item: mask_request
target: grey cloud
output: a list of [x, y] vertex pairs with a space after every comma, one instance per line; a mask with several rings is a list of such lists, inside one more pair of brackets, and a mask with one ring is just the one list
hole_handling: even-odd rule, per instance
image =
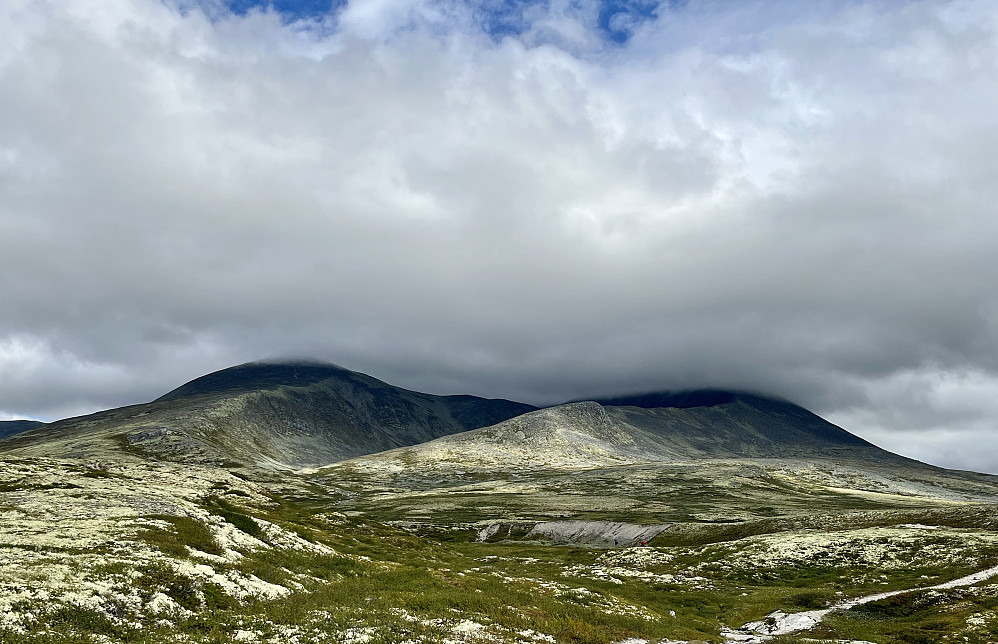
[[993, 439], [995, 409], [973, 403], [998, 379], [998, 270], [995, 168], [998, 28], [987, 2], [814, 3], [780, 15], [758, 3], [692, 3], [639, 26], [627, 46], [601, 49], [579, 13], [555, 5], [544, 16], [532, 9], [525, 35], [496, 42], [475, 30], [460, 6], [437, 3], [353, 3], [338, 24], [290, 24], [269, 13], [209, 18], [191, 7], [183, 13], [153, 1], [70, 3], [64, 12], [33, 2], [6, 10], [0, 29], [0, 414], [49, 418], [148, 399], [209, 370], [271, 355], [315, 355], [405, 386], [443, 393], [467, 392], [543, 403], [627, 391], [711, 385], [781, 394], [842, 421], [848, 429], [897, 441], [938, 431], [960, 437], [947, 464], [973, 463], [974, 441]]

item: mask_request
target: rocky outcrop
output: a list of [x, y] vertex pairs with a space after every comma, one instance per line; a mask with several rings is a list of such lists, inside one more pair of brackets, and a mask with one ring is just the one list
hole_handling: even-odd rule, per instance
[[576, 520], [578, 521], [555, 521], [531, 523], [519, 522], [503, 522], [490, 524], [478, 532], [478, 541], [494, 541], [512, 539], [535, 540], [567, 545], [579, 545], [593, 547], [629, 547], [646, 544], [671, 524], [641, 525], [621, 522]]

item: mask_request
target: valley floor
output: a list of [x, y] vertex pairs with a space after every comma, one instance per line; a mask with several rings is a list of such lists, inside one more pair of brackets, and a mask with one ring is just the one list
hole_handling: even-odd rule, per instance
[[[998, 578], [977, 578], [955, 587], [945, 583], [998, 566], [998, 508], [986, 503], [998, 488], [980, 476], [951, 479], [927, 469], [908, 472], [824, 463], [718, 462], [510, 474], [476, 471], [426, 475], [361, 470], [348, 465], [295, 475], [153, 462], [95, 462], [7, 457], [0, 462], [0, 641], [5, 643], [122, 642], [520, 642], [714, 642], [759, 640], [742, 627], [755, 621], [754, 631], [779, 632], [784, 617], [841, 605], [804, 630], [774, 635], [771, 642], [945, 642], [981, 644], [998, 642]], [[538, 522], [569, 520], [668, 524], [643, 547], [590, 540], [558, 545], [530, 528]], [[849, 605], [848, 599], [905, 590], [877, 601]]]

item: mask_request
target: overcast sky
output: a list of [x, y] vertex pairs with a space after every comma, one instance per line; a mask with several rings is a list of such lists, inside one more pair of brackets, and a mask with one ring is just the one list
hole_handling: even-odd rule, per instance
[[268, 8], [194, 0], [6, 0], [0, 4], [0, 418], [54, 419], [153, 398], [203, 373], [255, 359], [288, 355], [318, 357], [422, 392], [488, 395], [544, 404], [588, 396], [704, 386], [741, 388], [784, 396], [883, 446], [936, 464], [998, 472], [998, 17], [993, 0], [915, 1], [726, 0], [673, 2], [374, 0], [280, 2]]

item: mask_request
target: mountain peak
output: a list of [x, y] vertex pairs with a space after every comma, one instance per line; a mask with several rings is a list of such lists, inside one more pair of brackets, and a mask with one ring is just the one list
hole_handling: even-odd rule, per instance
[[346, 370], [344, 367], [331, 362], [315, 358], [304, 356], [305, 357], [285, 356], [256, 360], [241, 364], [229, 368], [236, 368], [256, 366], [281, 366], [294, 367], [305, 366], [303, 367], [315, 366]]
[[154, 402], [163, 402], [189, 396], [275, 389], [281, 386], [306, 386], [323, 380], [355, 373], [332, 363], [312, 359], [284, 358], [249, 362], [213, 372], [190, 381], [159, 398]]

